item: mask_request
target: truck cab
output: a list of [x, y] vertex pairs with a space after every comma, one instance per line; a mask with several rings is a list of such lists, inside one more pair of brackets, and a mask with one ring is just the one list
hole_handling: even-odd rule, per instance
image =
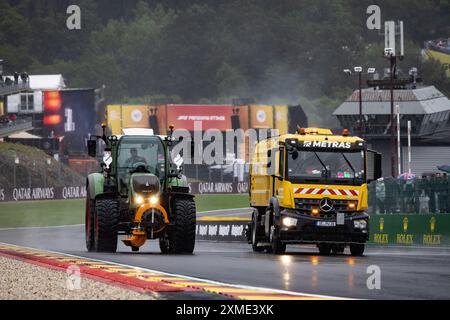
[[358, 137], [351, 137], [346, 129], [341, 135], [335, 135], [328, 129], [308, 128], [299, 130], [296, 134], [283, 135], [262, 141], [256, 146], [251, 163], [250, 176], [250, 196], [251, 206], [255, 209], [248, 230], [248, 239], [255, 251], [267, 251], [279, 254], [285, 253], [287, 244], [316, 244], [321, 254], [343, 253], [347, 245], [354, 256], [362, 255], [369, 235], [369, 216], [366, 212], [368, 203], [368, 183], [381, 177], [381, 155], [368, 149], [365, 141]]

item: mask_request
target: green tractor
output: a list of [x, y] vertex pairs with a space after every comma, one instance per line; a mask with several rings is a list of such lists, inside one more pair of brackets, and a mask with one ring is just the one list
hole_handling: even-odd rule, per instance
[[87, 250], [97, 252], [117, 252], [118, 235], [125, 235], [124, 244], [136, 252], [149, 239], [159, 239], [161, 253], [193, 253], [195, 244], [196, 218], [196, 209], [194, 196], [190, 194], [186, 179], [182, 172], [183, 159], [179, 155], [173, 159], [170, 155], [172, 147], [177, 143], [173, 137], [173, 126], [168, 136], [155, 136], [150, 129], [131, 129], [122, 136], [106, 136], [106, 126], [103, 125], [103, 136], [92, 136], [88, 142], [88, 152], [91, 157], [96, 157], [98, 140], [105, 142], [101, 173], [90, 174], [87, 179], [87, 185], [85, 231]]

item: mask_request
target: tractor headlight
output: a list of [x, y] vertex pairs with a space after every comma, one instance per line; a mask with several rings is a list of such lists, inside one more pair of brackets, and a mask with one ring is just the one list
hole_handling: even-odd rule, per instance
[[282, 221], [284, 226], [289, 227], [293, 227], [297, 225], [297, 221], [299, 220], [292, 218], [288, 217], [284, 217]]
[[360, 229], [363, 230], [367, 228], [367, 221], [363, 220], [355, 220], [354, 222], [354, 226], [356, 229]]
[[149, 199], [149, 203], [152, 205], [157, 205], [159, 202], [159, 197], [157, 196], [151, 196]]
[[140, 205], [143, 204], [144, 200], [145, 199], [141, 196], [139, 195], [135, 197], [135, 200], [136, 204]]

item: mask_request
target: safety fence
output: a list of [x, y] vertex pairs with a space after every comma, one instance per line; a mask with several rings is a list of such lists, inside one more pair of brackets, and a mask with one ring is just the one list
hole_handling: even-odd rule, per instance
[[450, 177], [443, 175], [438, 176], [434, 175], [419, 179], [407, 180], [407, 181], [389, 178], [374, 182], [369, 185], [369, 209], [369, 213], [383, 214], [402, 213], [450, 213]]

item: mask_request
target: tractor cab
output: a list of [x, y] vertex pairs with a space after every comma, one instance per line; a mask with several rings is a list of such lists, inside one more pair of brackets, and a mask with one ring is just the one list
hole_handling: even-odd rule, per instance
[[133, 181], [144, 175], [153, 175], [154, 177], [159, 183], [164, 184], [166, 168], [166, 152], [163, 143], [159, 137], [155, 136], [123, 136], [119, 141], [117, 148], [117, 165], [115, 169], [117, 170], [118, 184], [119, 191], [121, 195], [127, 195], [129, 191], [129, 186], [133, 186]]

